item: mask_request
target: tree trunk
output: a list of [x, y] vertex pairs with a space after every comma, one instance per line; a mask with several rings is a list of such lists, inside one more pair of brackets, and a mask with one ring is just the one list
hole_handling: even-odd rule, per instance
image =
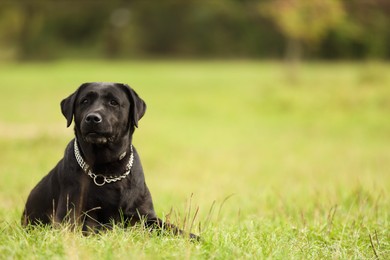
[[291, 37], [287, 39], [286, 54], [286, 58], [288, 74], [289, 79], [296, 81], [298, 76], [299, 71], [299, 67], [302, 57], [302, 46], [300, 40], [299, 40], [295, 38]]
[[18, 58], [20, 60], [25, 60], [30, 58], [33, 47], [32, 49], [31, 44], [32, 46], [31, 37], [32, 31], [33, 21], [35, 17], [35, 11], [34, 4], [28, 3], [24, 3], [21, 8], [23, 16], [23, 20], [21, 25], [19, 37]]

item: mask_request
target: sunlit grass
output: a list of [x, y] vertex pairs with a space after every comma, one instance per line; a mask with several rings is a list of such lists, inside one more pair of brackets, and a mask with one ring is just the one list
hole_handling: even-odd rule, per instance
[[[122, 258], [129, 256], [145, 258], [184, 257], [225, 259], [238, 257], [313, 258], [375, 258], [376, 253], [381, 259], [390, 254], [389, 234], [390, 146], [390, 68], [389, 64], [319, 63], [303, 64], [298, 75], [293, 79], [287, 78], [283, 64], [270, 62], [234, 61], [207, 61], [109, 62], [64, 61], [54, 63], [1, 65], [0, 98], [0, 255], [21, 258], [28, 257], [28, 251], [39, 257], [89, 258], [104, 257]], [[193, 232], [202, 234], [203, 243], [191, 243], [181, 238], [151, 234], [139, 228], [124, 230], [120, 229], [87, 238], [64, 229], [55, 230], [39, 229], [27, 234], [19, 227], [19, 218], [29, 191], [55, 164], [62, 156], [65, 146], [74, 133], [60, 113], [59, 102], [86, 81], [118, 81], [130, 84], [147, 103], [148, 109], [134, 137], [135, 144], [141, 156], [147, 180], [158, 214], [181, 226], [192, 227]]]

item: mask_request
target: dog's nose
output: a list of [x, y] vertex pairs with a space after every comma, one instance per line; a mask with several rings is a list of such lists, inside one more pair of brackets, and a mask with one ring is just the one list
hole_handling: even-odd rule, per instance
[[100, 114], [96, 113], [91, 113], [86, 116], [85, 121], [87, 123], [91, 123], [98, 124], [102, 122], [102, 118]]

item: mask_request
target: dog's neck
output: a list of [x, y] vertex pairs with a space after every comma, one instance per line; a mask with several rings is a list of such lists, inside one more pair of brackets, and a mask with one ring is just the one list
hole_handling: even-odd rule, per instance
[[94, 168], [104, 165], [113, 164], [121, 164], [122, 160], [124, 165], [127, 161], [123, 159], [127, 158], [130, 154], [130, 147], [132, 139], [130, 135], [127, 135], [118, 140], [114, 142], [109, 142], [105, 144], [92, 144], [87, 142], [81, 138], [77, 138], [77, 143], [78, 141], [80, 151], [84, 159], [87, 164]]

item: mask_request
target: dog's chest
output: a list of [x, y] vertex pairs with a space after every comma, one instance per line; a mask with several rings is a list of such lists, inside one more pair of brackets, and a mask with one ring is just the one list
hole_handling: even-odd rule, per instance
[[90, 208], [94, 208], [99, 207], [103, 209], [109, 208], [118, 207], [121, 196], [121, 190], [114, 184], [101, 186], [101, 187], [97, 186], [92, 183], [90, 183], [87, 195], [87, 206]]
[[102, 209], [110, 207], [111, 208], [118, 204], [120, 200], [121, 196], [121, 189], [114, 183], [110, 184], [106, 184], [102, 186], [95, 185], [94, 181], [86, 175], [82, 174], [79, 179], [78, 184], [78, 198], [79, 208], [84, 212], [85, 212], [94, 208], [100, 208]]

